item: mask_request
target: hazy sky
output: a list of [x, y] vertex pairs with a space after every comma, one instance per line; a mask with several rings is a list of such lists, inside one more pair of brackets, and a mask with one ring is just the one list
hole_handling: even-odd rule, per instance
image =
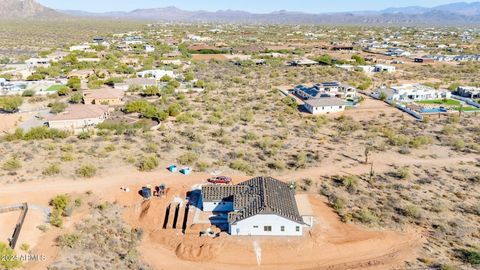
[[206, 10], [213, 11], [221, 9], [226, 9], [243, 10], [253, 12], [269, 12], [279, 10], [301, 11], [313, 13], [345, 11], [374, 10], [379, 10], [389, 7], [393, 7], [419, 5], [428, 7], [438, 5], [455, 2], [455, 0], [354, 0], [338, 0], [334, 1], [330, 0], [37, 0], [38, 2], [52, 8], [59, 9], [67, 9], [99, 12], [106, 11], [128, 11], [140, 8], [148, 8], [172, 6], [187, 10]]

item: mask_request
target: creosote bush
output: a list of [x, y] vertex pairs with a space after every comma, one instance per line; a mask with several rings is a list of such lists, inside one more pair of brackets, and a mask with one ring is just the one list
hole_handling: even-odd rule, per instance
[[151, 171], [158, 167], [159, 163], [159, 161], [157, 157], [153, 155], [148, 156], [144, 157], [139, 161], [138, 168], [140, 171]]
[[91, 165], [84, 165], [78, 168], [77, 168], [75, 172], [77, 176], [88, 178], [90, 178], [96, 175], [97, 169], [95, 166]]

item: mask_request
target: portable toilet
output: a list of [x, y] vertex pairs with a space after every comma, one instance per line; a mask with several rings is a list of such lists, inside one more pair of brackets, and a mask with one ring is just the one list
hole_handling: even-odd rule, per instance
[[177, 166], [175, 165], [170, 165], [167, 169], [171, 172], [176, 172], [177, 170]]
[[186, 168], [182, 168], [180, 171], [180, 173], [184, 174], [185, 175], [189, 175], [191, 173], [191, 169], [188, 167], [184, 167]]

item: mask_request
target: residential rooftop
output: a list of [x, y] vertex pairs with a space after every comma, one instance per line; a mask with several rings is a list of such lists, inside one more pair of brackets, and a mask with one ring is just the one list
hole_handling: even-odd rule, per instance
[[303, 220], [299, 213], [295, 197], [294, 190], [287, 184], [271, 177], [256, 177], [233, 186], [229, 185], [206, 185], [202, 187], [202, 201], [207, 202], [229, 201], [233, 202], [234, 211], [229, 213], [229, 223], [234, 223], [240, 221], [258, 214], [272, 214], [277, 215], [298, 223], [303, 223]]

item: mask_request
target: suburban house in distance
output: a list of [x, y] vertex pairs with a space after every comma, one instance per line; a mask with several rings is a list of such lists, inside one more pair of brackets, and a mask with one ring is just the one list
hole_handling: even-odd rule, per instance
[[406, 84], [398, 86], [393, 86], [390, 88], [381, 88], [377, 90], [374, 94], [378, 99], [382, 94], [386, 95], [386, 101], [391, 102], [408, 102], [426, 100], [447, 99], [451, 98], [451, 92], [447, 90], [437, 90], [428, 86], [420, 84]]
[[472, 98], [480, 98], [480, 87], [462, 86], [461, 86], [457, 88], [456, 93], [458, 95], [463, 97]]
[[117, 89], [124, 91], [128, 91], [130, 87], [135, 86], [139, 86], [143, 89], [150, 86], [157, 86], [158, 84], [156, 80], [155, 79], [145, 78], [133, 78], [131, 79], [127, 79], [122, 82], [118, 83], [115, 83], [114, 88]]
[[318, 65], [319, 63], [319, 62], [306, 58], [302, 58], [304, 59], [295, 60], [290, 62], [290, 65], [293, 66], [307, 66]]
[[335, 97], [325, 97], [327, 98], [322, 98], [305, 100], [304, 108], [313, 114], [325, 114], [336, 113], [341, 112], [345, 110], [346, 104], [343, 100]]
[[228, 232], [232, 235], [241, 235], [246, 236], [250, 235], [261, 236], [302, 236], [304, 227], [311, 225], [311, 214], [305, 217], [310, 223], [306, 223], [300, 213], [295, 196], [294, 191], [289, 185], [285, 183], [270, 177], [257, 177], [235, 185], [202, 185], [201, 196], [203, 212], [213, 212], [228, 213]]
[[50, 65], [51, 60], [48, 58], [31, 58], [27, 60], [26, 59], [25, 63], [28, 69], [34, 69], [42, 67], [45, 68], [49, 67]]
[[396, 71], [396, 67], [394, 66], [386, 65], [382, 64], [378, 64], [374, 66], [374, 72], [381, 72], [392, 73]]
[[142, 78], [153, 78], [157, 80], [159, 80], [165, 76], [167, 76], [173, 79], [174, 78], [176, 77], [175, 72], [170, 70], [163, 70], [157, 69], [159, 70], [148, 70], [142, 71], [137, 73], [137, 77]]
[[90, 104], [86, 105], [80, 104], [72, 105], [66, 108], [64, 112], [54, 115], [50, 116], [46, 119], [49, 127], [58, 129], [76, 131], [82, 130], [89, 127], [93, 127], [101, 123], [105, 120], [109, 118], [110, 114], [109, 107], [105, 105], [94, 105]]
[[344, 84], [336, 82], [325, 82], [316, 84], [312, 87], [308, 87], [301, 85], [295, 87], [292, 91], [292, 93], [300, 97], [305, 100], [309, 99], [313, 99], [326, 97], [349, 98], [353, 98], [357, 96], [357, 91], [354, 87]]
[[85, 104], [97, 104], [115, 106], [122, 105], [124, 104], [123, 99], [125, 92], [122, 90], [110, 88], [100, 88], [102, 89], [86, 90], [83, 93], [83, 99]]

